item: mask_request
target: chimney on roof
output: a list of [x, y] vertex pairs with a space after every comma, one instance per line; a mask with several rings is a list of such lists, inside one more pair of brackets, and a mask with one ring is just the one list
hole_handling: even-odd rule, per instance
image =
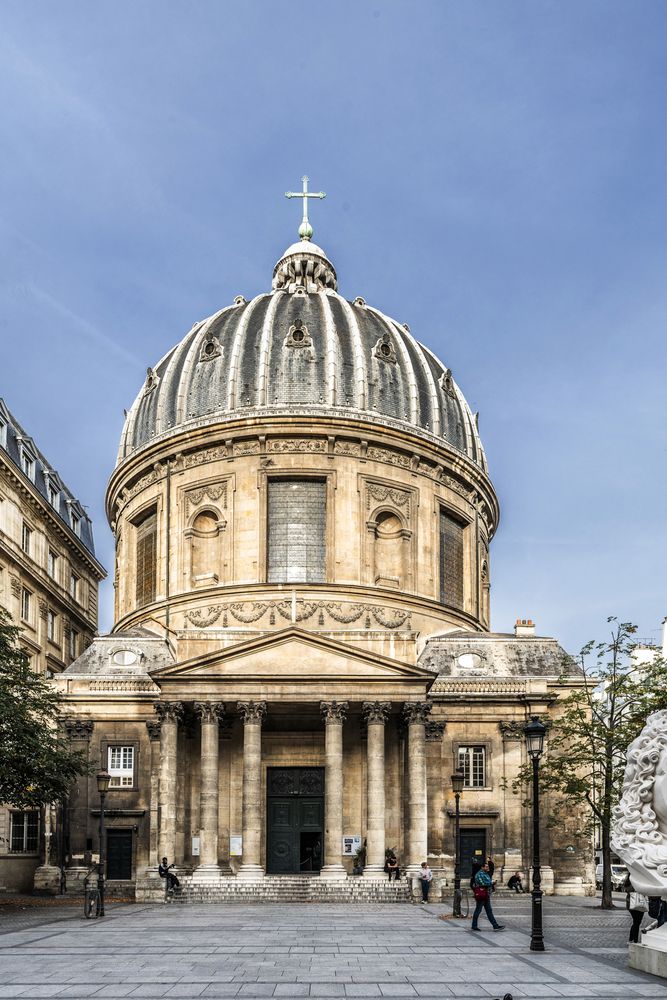
[[531, 619], [517, 619], [515, 625], [515, 637], [529, 637], [535, 635], [535, 625]]

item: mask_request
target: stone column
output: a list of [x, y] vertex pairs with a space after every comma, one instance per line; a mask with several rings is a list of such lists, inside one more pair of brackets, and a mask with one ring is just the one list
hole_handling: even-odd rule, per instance
[[183, 706], [181, 702], [157, 702], [154, 707], [161, 723], [160, 736], [159, 814], [159, 834], [158, 838], [159, 848], [158, 855], [160, 859], [167, 856], [169, 863], [181, 861], [175, 857], [176, 849], [176, 811], [178, 722], [183, 717]]
[[157, 719], [146, 722], [150, 745], [150, 795], [149, 818], [149, 835], [147, 867], [157, 868], [159, 863], [158, 854], [159, 787], [160, 765], [160, 749], [161, 723]]
[[414, 702], [404, 705], [404, 713], [408, 729], [408, 804], [407, 863], [409, 874], [413, 876], [418, 873], [422, 861], [427, 860], [427, 795], [425, 737], [425, 723], [433, 706], [428, 702]]
[[444, 829], [445, 787], [449, 792], [450, 780], [450, 774], [444, 772], [442, 757], [443, 736], [445, 729], [445, 721], [428, 721], [425, 726], [427, 773], [428, 850], [429, 855], [435, 855], [442, 856], [444, 852]]
[[512, 783], [518, 779], [523, 760], [525, 737], [523, 730], [525, 725], [521, 722], [510, 721], [498, 723], [502, 739], [503, 795], [503, 852], [501, 881], [505, 882], [515, 871], [520, 870], [527, 874], [530, 857], [523, 858], [523, 825], [525, 811], [521, 795], [513, 794]]
[[383, 877], [385, 861], [385, 722], [391, 708], [390, 702], [365, 702], [362, 706], [362, 711], [367, 723], [367, 851], [364, 877]]
[[224, 714], [225, 706], [220, 702], [195, 702], [194, 707], [201, 721], [200, 806], [200, 854], [197, 875], [206, 874], [219, 875], [221, 871], [218, 858], [219, 850], [218, 822], [219, 818], [219, 721]]
[[343, 879], [348, 876], [341, 861], [343, 830], [343, 749], [342, 730], [348, 706], [347, 702], [332, 702], [321, 702], [320, 707], [325, 719], [325, 800], [324, 865], [320, 874], [322, 878]]
[[262, 878], [265, 874], [261, 864], [261, 840], [262, 820], [261, 797], [261, 732], [262, 720], [266, 713], [266, 702], [240, 702], [237, 707], [242, 716], [244, 724], [243, 793], [242, 816], [242, 864], [237, 876], [241, 878], [252, 879]]
[[[68, 861], [67, 866], [67, 891], [76, 893], [81, 890], [83, 881], [90, 868], [85, 859], [87, 837], [89, 832], [90, 808], [89, 794], [91, 782], [96, 781], [92, 775], [85, 773], [77, 777], [71, 789], [68, 799], [66, 836]], [[87, 764], [91, 763], [90, 745], [94, 724], [92, 720], [73, 718], [65, 719], [64, 724], [72, 749], [81, 752]], [[100, 762], [106, 767], [106, 761]]]

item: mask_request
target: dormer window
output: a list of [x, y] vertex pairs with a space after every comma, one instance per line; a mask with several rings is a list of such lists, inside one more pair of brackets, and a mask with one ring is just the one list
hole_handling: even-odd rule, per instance
[[74, 508], [70, 508], [70, 519], [71, 527], [73, 531], [77, 537], [81, 537], [81, 518], [79, 514], [72, 509]]
[[292, 326], [291, 325], [284, 343], [285, 347], [300, 348], [312, 347], [312, 339], [307, 328], [301, 319], [297, 318]]
[[217, 338], [209, 334], [203, 343], [200, 351], [199, 360], [201, 362], [209, 361], [222, 356], [222, 348]]
[[34, 458], [25, 446], [21, 446], [21, 450], [20, 454], [21, 458], [21, 468], [25, 475], [33, 482], [35, 477], [35, 462]]
[[389, 335], [385, 334], [376, 343], [373, 353], [375, 357], [384, 362], [395, 364], [397, 360], [395, 348]]
[[59, 510], [60, 502], [60, 494], [58, 489], [50, 482], [49, 482], [47, 487], [48, 499], [51, 506], [57, 511]]
[[0, 446], [6, 449], [7, 443], [7, 423], [2, 419], [0, 419]]

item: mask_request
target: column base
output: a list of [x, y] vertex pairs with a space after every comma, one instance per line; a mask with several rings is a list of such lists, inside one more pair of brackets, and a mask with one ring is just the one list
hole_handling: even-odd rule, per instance
[[263, 879], [265, 876], [265, 872], [261, 865], [258, 865], [247, 863], [241, 865], [236, 877], [243, 880], [256, 881]]
[[362, 875], [363, 878], [373, 878], [371, 879], [388, 878], [384, 870], [384, 866], [376, 865], [366, 865]]
[[197, 883], [213, 881], [217, 881], [222, 876], [222, 868], [217, 864], [202, 864], [193, 870], [192, 883]]
[[325, 865], [320, 871], [320, 878], [326, 880], [346, 880], [348, 876], [346, 870], [342, 864]]
[[415, 878], [419, 878], [421, 875], [421, 864], [410, 864], [405, 868], [405, 872], [406, 876], [410, 879]]

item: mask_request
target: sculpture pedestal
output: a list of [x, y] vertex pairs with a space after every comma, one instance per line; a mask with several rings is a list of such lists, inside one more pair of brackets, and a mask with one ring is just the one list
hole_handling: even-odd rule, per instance
[[641, 936], [641, 944], [629, 943], [629, 965], [633, 968], [663, 978], [667, 978], [667, 924]]

